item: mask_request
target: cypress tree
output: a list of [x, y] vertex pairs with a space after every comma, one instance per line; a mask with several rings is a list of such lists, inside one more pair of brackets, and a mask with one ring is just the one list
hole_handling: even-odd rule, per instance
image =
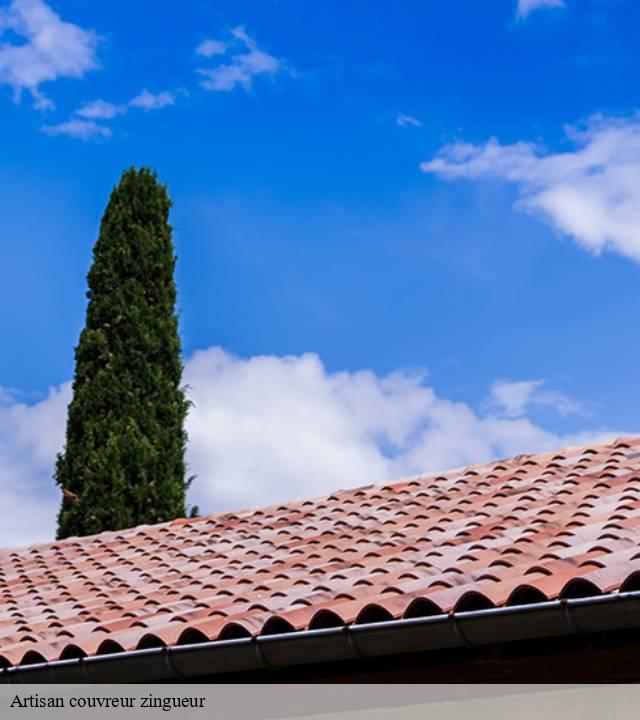
[[156, 174], [146, 168], [125, 170], [111, 197], [103, 217], [88, 277], [86, 324], [76, 348], [73, 398], [68, 410], [65, 448], [57, 459], [55, 476], [63, 494], [58, 520], [58, 538], [126, 528], [140, 524], [161, 522], [185, 515], [185, 493], [190, 481], [185, 481], [185, 422], [188, 406], [181, 384], [182, 367], [174, 278], [175, 258], [171, 227], [168, 222], [171, 203], [166, 187], [158, 182]]

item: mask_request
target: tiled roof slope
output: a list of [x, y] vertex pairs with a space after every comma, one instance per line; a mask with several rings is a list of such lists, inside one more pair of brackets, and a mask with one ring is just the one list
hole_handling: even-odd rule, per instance
[[141, 527], [0, 553], [0, 665], [16, 665], [141, 648], [433, 614], [640, 588], [640, 437], [529, 456], [336, 493], [324, 498], [247, 511]]

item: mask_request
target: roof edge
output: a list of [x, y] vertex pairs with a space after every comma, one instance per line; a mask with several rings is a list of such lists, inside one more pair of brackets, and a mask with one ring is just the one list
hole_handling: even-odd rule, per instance
[[550, 601], [532, 604], [453, 613], [449, 615], [407, 619], [239, 639], [157, 648], [5, 668], [0, 673], [0, 684], [45, 683], [127, 683], [147, 681], [187, 681], [199, 676], [246, 672], [266, 669], [277, 670], [295, 666], [335, 661], [379, 658], [390, 655], [457, 648], [475, 648], [489, 644], [567, 635], [585, 635], [640, 626], [640, 591], [583, 598]]

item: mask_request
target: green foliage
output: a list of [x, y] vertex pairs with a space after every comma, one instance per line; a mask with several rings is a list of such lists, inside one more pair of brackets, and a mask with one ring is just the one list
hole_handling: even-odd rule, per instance
[[57, 457], [56, 480], [64, 493], [58, 519], [58, 538], [89, 534], [170, 520], [186, 514], [185, 494], [189, 481], [185, 481], [185, 420], [189, 404], [181, 387], [182, 366], [178, 322], [175, 310], [176, 290], [174, 279], [175, 258], [171, 226], [167, 223], [171, 204], [166, 188], [149, 169], [128, 169], [112, 193], [101, 224], [88, 277], [88, 301], [86, 323], [75, 352], [76, 363], [72, 401], [69, 407], [65, 451]]

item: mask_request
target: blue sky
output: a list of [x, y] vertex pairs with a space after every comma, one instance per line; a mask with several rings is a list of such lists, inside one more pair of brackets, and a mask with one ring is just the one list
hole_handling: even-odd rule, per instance
[[[0, 457], [43, 488], [64, 420], [65, 384], [73, 374], [73, 349], [84, 319], [85, 279], [101, 213], [121, 170], [134, 164], [154, 167], [172, 193], [182, 332], [188, 378], [199, 376], [202, 408], [229, 393], [226, 416], [198, 420], [208, 427], [243, 417], [243, 434], [223, 452], [194, 420], [190, 433], [202, 443], [192, 460], [203, 480], [242, 466], [246, 428], [283, 423], [273, 445], [294, 444], [284, 402], [266, 414], [245, 398], [259, 377], [287, 392], [307, 370], [318, 382], [302, 381], [297, 399], [309, 414], [321, 391], [351, 419], [326, 447], [322, 428], [309, 438], [308, 455], [269, 462], [273, 448], [258, 450], [237, 483], [260, 466], [269, 478], [260, 499], [297, 495], [375, 479], [549, 445], [604, 432], [640, 430], [640, 408], [633, 401], [640, 350], [634, 319], [640, 293], [640, 133], [637, 31], [640, 5], [629, 0], [510, 0], [442, 2], [295, 2], [280, 0], [169, 3], [144, 1], [0, 0], [0, 270], [1, 387]], [[294, 482], [319, 453], [347, 451], [355, 436], [379, 464], [327, 464], [324, 482]], [[451, 420], [452, 431], [427, 409], [426, 390], [483, 425], [484, 445], [467, 442], [477, 426]], [[201, 492], [205, 509], [248, 502], [248, 497]], [[28, 433], [48, 437], [44, 447], [35, 452]], [[381, 426], [362, 419], [367, 412], [386, 414]], [[16, 436], [16, 413], [26, 425]], [[410, 408], [423, 397], [422, 413]], [[503, 422], [497, 435], [486, 427]]]

